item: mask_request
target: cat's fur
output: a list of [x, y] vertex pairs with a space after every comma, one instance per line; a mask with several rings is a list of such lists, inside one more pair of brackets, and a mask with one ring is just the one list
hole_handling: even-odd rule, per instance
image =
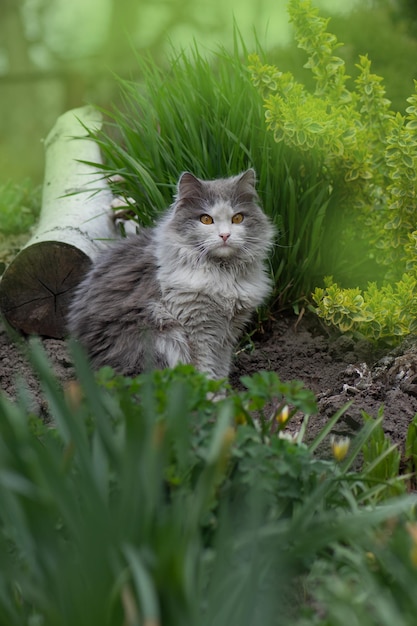
[[[255, 173], [251, 169], [237, 176], [205, 182], [186, 172], [180, 178], [176, 197], [171, 207], [154, 228], [144, 229], [138, 235], [122, 240], [101, 256], [78, 287], [69, 311], [68, 329], [83, 345], [94, 367], [109, 365], [121, 373], [132, 375], [152, 367], [172, 367], [179, 363], [190, 363], [213, 378], [222, 378], [228, 375], [233, 350], [251, 313], [270, 294], [271, 284], [263, 265], [272, 244], [274, 230], [269, 220], [259, 207], [255, 186]], [[206, 225], [199, 218], [207, 214], [214, 222]], [[231, 223], [236, 213], [243, 216], [241, 223]]]

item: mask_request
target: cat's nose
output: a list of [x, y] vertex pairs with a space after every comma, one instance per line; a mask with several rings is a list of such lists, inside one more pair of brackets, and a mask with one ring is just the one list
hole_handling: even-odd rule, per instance
[[230, 236], [230, 233], [219, 233], [219, 237], [221, 237], [225, 243], [226, 243], [226, 242]]

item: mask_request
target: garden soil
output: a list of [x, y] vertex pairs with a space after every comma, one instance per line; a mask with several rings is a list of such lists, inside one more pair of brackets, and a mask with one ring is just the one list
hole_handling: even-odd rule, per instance
[[[299, 317], [288, 313], [278, 315], [266, 325], [262, 333], [258, 333], [248, 347], [239, 350], [234, 362], [230, 379], [234, 387], [241, 388], [240, 377], [262, 370], [275, 371], [283, 381], [299, 379], [317, 396], [318, 413], [310, 418], [306, 434], [307, 440], [311, 440], [337, 411], [350, 402], [349, 406], [333, 429], [334, 434], [342, 436], [353, 436], [363, 425], [363, 411], [375, 417], [383, 410], [384, 417], [383, 428], [393, 443], [397, 443], [403, 452], [408, 426], [417, 411], [417, 337], [409, 338], [394, 350], [376, 348], [366, 341], [352, 339], [330, 332], [313, 313], [309, 313]], [[29, 390], [33, 412], [46, 419], [50, 417], [36, 377], [22, 352], [10, 338], [4, 326], [0, 322], [0, 389], [9, 397], [14, 399], [21, 383]], [[64, 341], [44, 338], [42, 342], [58, 379], [65, 385], [74, 379], [74, 372]], [[301, 427], [301, 416], [295, 415], [287, 427], [292, 434]]]

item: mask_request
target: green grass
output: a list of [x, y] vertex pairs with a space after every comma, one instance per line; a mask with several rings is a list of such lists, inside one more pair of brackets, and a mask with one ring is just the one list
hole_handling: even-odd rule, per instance
[[320, 173], [313, 163], [305, 164], [295, 152], [277, 143], [266, 129], [263, 104], [247, 69], [247, 51], [237, 35], [233, 52], [221, 50], [207, 60], [196, 46], [190, 54], [173, 52], [165, 67], [160, 67], [151, 59], [138, 59], [138, 71], [142, 78], [139, 84], [120, 80], [122, 105], [109, 112], [110, 120], [106, 130], [98, 139], [106, 160], [105, 172], [109, 175], [118, 174], [124, 176], [125, 182], [114, 186], [116, 192], [134, 199], [138, 221], [145, 226], [153, 223], [155, 217], [171, 203], [176, 183], [182, 171], [189, 170], [198, 176], [207, 179], [235, 174], [253, 166], [258, 174], [258, 187], [262, 205], [278, 227], [279, 235], [271, 263], [276, 289], [274, 296], [282, 305], [308, 296], [321, 277], [321, 246], [329, 193], [328, 187], [320, 182]]

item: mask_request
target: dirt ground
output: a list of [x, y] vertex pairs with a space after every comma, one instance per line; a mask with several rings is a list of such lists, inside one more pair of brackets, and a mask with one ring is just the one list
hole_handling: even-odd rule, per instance
[[[417, 412], [417, 337], [409, 338], [395, 349], [377, 348], [365, 340], [355, 340], [339, 334], [326, 328], [315, 315], [310, 313], [304, 316], [300, 321], [293, 315], [283, 315], [272, 323], [271, 331], [259, 337], [251, 354], [241, 353], [238, 357], [231, 379], [236, 381], [240, 375], [263, 369], [276, 371], [283, 381], [299, 379], [317, 395], [318, 414], [310, 418], [306, 439], [312, 439], [335, 413], [349, 402], [353, 402], [337, 423], [332, 432], [337, 435], [352, 437], [363, 425], [362, 411], [376, 418], [382, 407], [384, 416], [383, 426], [386, 433], [403, 451], [409, 423]], [[291, 428], [296, 429], [301, 424], [294, 418]]]
[[[311, 417], [306, 438], [312, 438], [335, 412], [349, 401], [354, 401], [334, 428], [334, 434], [353, 436], [363, 423], [362, 410], [376, 417], [380, 408], [384, 409], [384, 430], [403, 451], [408, 425], [417, 411], [417, 338], [409, 338], [399, 347], [394, 350], [377, 350], [365, 341], [357, 341], [329, 332], [313, 314], [307, 314], [300, 319], [293, 315], [283, 314], [275, 319], [265, 333], [256, 337], [253, 351], [241, 350], [237, 356], [231, 374], [231, 383], [239, 388], [239, 377], [261, 370], [275, 370], [283, 381], [299, 379], [316, 394], [319, 410], [318, 414]], [[46, 411], [36, 378], [19, 350], [6, 333], [4, 326], [0, 324], [0, 388], [10, 398], [16, 397], [19, 380], [23, 382], [31, 392], [34, 413], [45, 415]], [[52, 339], [43, 339], [43, 343], [58, 379], [64, 383], [75, 376], [63, 341]], [[296, 416], [288, 427], [291, 431], [301, 426]]]

